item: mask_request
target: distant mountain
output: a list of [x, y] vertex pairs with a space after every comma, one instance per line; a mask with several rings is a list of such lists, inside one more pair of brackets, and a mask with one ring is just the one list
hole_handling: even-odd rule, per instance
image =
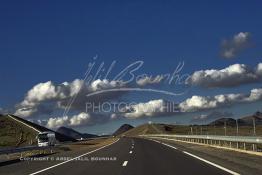
[[258, 111], [259, 112], [254, 113], [253, 115], [244, 117], [240, 119], [241, 121], [247, 125], [252, 125], [253, 123], [253, 119], [255, 120], [256, 124], [257, 125], [261, 125], [262, 123], [262, 113]]
[[189, 129], [189, 127], [185, 125], [180, 125], [166, 124], [156, 123], [153, 123], [149, 124], [143, 124], [127, 131], [121, 135], [131, 136], [129, 137], [132, 137], [147, 134], [184, 134], [188, 133]]
[[125, 132], [129, 130], [134, 128], [134, 127], [128, 124], [123, 124], [121, 127], [116, 130], [113, 134], [115, 136], [120, 135]]
[[[241, 126], [248, 126], [253, 125], [253, 120], [255, 120], [256, 125], [261, 125], [262, 123], [262, 114], [261, 112], [257, 112], [252, 115], [243, 117], [239, 119], [238, 120], [238, 125]], [[222, 118], [218, 119], [210, 123], [209, 125], [213, 125], [220, 126], [224, 125], [225, 121], [226, 123], [226, 125], [231, 126], [236, 126], [236, 119], [230, 118]]]
[[225, 122], [227, 126], [235, 126], [236, 124], [236, 120], [232, 118], [221, 118], [219, 119], [218, 119], [210, 123], [209, 125], [221, 126], [225, 125]]
[[54, 132], [55, 134], [56, 139], [61, 142], [70, 141], [77, 141], [74, 138], [70, 137], [54, 131], [43, 126], [41, 126], [32, 122], [29, 121], [13, 115], [10, 115], [15, 118], [16, 118], [16, 119], [21, 121], [41, 131], [41, 132], [48, 131]]
[[75, 139], [81, 139], [81, 138], [85, 139], [97, 137], [99, 136], [93, 134], [81, 133], [72, 129], [73, 128], [61, 127], [57, 129], [56, 132], [57, 132], [64, 135], [71, 137]]

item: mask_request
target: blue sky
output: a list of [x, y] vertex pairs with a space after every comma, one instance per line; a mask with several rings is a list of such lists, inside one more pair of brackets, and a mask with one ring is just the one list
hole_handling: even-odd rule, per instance
[[[82, 78], [89, 62], [92, 62], [94, 56], [98, 56], [97, 63], [104, 61], [108, 67], [113, 60], [118, 61], [114, 71], [118, 72], [129, 64], [137, 60], [144, 60], [144, 65], [137, 73], [146, 73], [155, 75], [172, 72], [180, 61], [186, 62], [182, 73], [192, 74], [196, 70], [217, 69], [222, 69], [230, 65], [238, 63], [254, 67], [261, 61], [262, 51], [262, 22], [261, 1], [254, 1], [250, 2], [244, 1], [219, 1], [215, 2], [203, 1], [198, 2], [192, 1], [116, 1], [112, 2], [106, 1], [78, 1], [73, 3], [68, 1], [9, 1], [0, 3], [0, 58], [1, 62], [0, 77], [1, 86], [0, 97], [0, 108], [12, 108], [23, 100], [28, 90], [38, 83], [50, 81], [58, 84], [66, 81], [70, 82], [77, 78]], [[221, 58], [220, 52], [222, 40], [231, 38], [240, 32], [248, 32], [251, 37], [251, 47], [243, 50], [235, 58], [229, 59]], [[172, 99], [179, 102], [194, 95], [199, 95], [203, 96], [230, 93], [248, 93], [251, 89], [261, 87], [261, 82], [257, 82], [234, 87], [207, 89], [200, 87], [192, 87], [185, 96]], [[89, 127], [81, 127], [80, 130], [87, 131], [110, 132], [115, 122], [107, 122], [104, 130], [99, 128], [99, 124]], [[154, 93], [149, 96], [145, 94], [129, 94], [130, 99], [140, 97], [138, 101], [144, 102], [153, 98], [162, 98]], [[169, 117], [153, 119], [160, 122], [189, 121], [188, 117]], [[260, 109], [261, 102], [257, 102], [236, 114], [240, 115]], [[142, 123], [146, 119], [136, 120], [128, 120], [124, 119], [116, 122]], [[173, 91], [171, 87], [167, 87], [168, 91]]]

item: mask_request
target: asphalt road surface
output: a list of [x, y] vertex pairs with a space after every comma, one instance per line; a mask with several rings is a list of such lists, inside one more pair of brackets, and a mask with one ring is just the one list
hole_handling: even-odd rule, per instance
[[[211, 175], [238, 174], [231, 171], [213, 163], [189, 153], [155, 141], [136, 138], [120, 138], [117, 142], [93, 151], [69, 153], [64, 152], [58, 156], [61, 158], [68, 158], [68, 160], [58, 161], [45, 160], [37, 161], [21, 161], [5, 165], [0, 165], [0, 175], [18, 175], [29, 174], [33, 175], [37, 174], [42, 175], [181, 175]], [[55, 158], [59, 155], [49, 155]]]

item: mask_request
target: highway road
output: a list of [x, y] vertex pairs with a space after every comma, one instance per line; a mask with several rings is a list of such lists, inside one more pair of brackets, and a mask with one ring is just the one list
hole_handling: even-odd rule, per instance
[[[121, 138], [114, 143], [95, 150], [70, 152], [71, 153], [64, 152], [58, 156], [61, 157], [69, 157], [70, 159], [66, 161], [28, 161], [21, 161], [5, 165], [0, 165], [0, 174], [7, 175], [24, 175], [22, 174], [39, 175], [97, 175], [163, 175], [161, 174], [170, 175], [190, 175], [195, 174], [208, 175], [237, 174], [237, 173], [215, 164], [185, 151], [176, 149], [176, 147], [164, 144], [156, 141], [137, 138]], [[54, 157], [59, 155], [49, 155]]]

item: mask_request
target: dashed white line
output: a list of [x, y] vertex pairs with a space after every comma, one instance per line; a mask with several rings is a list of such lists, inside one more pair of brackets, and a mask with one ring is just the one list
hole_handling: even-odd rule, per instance
[[233, 175], [241, 175], [238, 173], [233, 171], [221, 166], [209, 161], [197, 156], [192, 154], [185, 151], [182, 152], [184, 153], [195, 158], [211, 165], [216, 167], [229, 173]]
[[[233, 175], [241, 175], [238, 173], [233, 171], [219, 165], [209, 161], [197, 156], [192, 154], [185, 151], [181, 151], [184, 153], [195, 158], [204, 162], [213, 166], [229, 173]], [[158, 143], [160, 143], [169, 147], [174, 148], [172, 149], [177, 149], [177, 148], [168, 144], [159, 142], [159, 141], [151, 139], [153, 140], [151, 141], [154, 141]]]
[[166, 146], [170, 147], [174, 149], [178, 149], [177, 148], [171, 145], [164, 143], [161, 142], [156, 140], [151, 139], [151, 140], [160, 144], [162, 144]]
[[178, 149], [177, 148], [168, 144], [164, 143], [162, 143], [162, 144], [172, 148], [174, 149]]
[[122, 165], [122, 166], [126, 166], [128, 162], [129, 161], [124, 161]]
[[131, 151], [128, 153], [132, 154], [132, 151]]
[[32, 175], [39, 174], [40, 173], [56, 167], [69, 162], [84, 156], [97, 151], [109, 146], [119, 141], [119, 139], [114, 142], [99, 148], [94, 150], [81, 155], [76, 157], [60, 163], [49, 167], [33, 173], [32, 173], [28, 175]]

